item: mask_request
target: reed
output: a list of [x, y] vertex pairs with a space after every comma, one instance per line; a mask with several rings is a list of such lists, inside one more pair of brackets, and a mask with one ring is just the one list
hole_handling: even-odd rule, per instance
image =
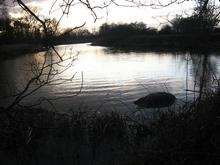
[[106, 114], [102, 114], [95, 112], [91, 112], [73, 111], [72, 114], [62, 114], [41, 109], [36, 109], [22, 108], [14, 110], [10, 113], [2, 113], [0, 116], [0, 162], [4, 164], [45, 164], [49, 163], [58, 164], [120, 164], [132, 165], [153, 164], [218, 164], [220, 161], [220, 136], [219, 131], [220, 129], [219, 94], [214, 94], [190, 105], [181, 107], [179, 110], [158, 112], [158, 118], [146, 124], [133, 119], [133, 117], [114, 112]]

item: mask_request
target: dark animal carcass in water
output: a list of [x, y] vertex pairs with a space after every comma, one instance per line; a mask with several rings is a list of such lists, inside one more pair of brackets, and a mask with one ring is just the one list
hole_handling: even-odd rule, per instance
[[156, 92], [158, 93], [153, 93], [139, 99], [134, 102], [134, 104], [135, 104], [141, 107], [150, 108], [157, 108], [168, 107], [170, 106], [175, 102], [176, 98], [175, 96], [169, 93], [163, 92]]

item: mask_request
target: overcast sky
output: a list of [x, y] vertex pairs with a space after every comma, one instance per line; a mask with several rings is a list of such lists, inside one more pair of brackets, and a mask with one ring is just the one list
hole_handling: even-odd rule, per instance
[[[153, 9], [150, 7], [120, 7], [113, 4], [106, 9], [100, 9], [96, 10], [97, 17], [101, 17], [95, 23], [90, 11], [86, 7], [81, 4], [78, 4], [72, 7], [68, 16], [63, 17], [61, 23], [61, 27], [69, 27], [78, 26], [86, 22], [86, 27], [90, 29], [96, 28], [105, 22], [110, 23], [114, 22], [115, 23], [128, 23], [137, 21], [138, 22], [143, 22], [150, 26], [158, 27], [161, 23], [166, 22], [166, 18], [171, 19], [176, 15], [179, 14], [191, 13], [195, 5], [195, 1], [190, 0], [183, 3], [170, 5], [170, 6], [158, 9]], [[39, 8], [39, 12], [41, 16], [54, 18], [58, 19], [62, 15], [62, 11], [60, 7], [62, 0], [57, 0], [56, 4], [53, 6], [52, 13], [50, 12], [52, 5], [55, 0], [25, 0], [29, 1], [29, 5], [36, 6]], [[99, 4], [103, 4], [104, 0], [90, 0], [93, 5]], [[142, 0], [142, 2], [148, 2], [148, 4], [151, 2], [156, 2], [153, 0]], [[116, 0], [122, 4], [125, 4], [124, 0]], [[165, 3], [170, 0], [161, 0], [161, 2]], [[77, 0], [74, 1], [77, 2]], [[16, 14], [11, 14], [14, 15]]]

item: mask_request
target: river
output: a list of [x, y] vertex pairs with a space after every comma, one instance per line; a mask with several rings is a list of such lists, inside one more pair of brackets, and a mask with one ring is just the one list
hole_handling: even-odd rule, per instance
[[[132, 51], [128, 52], [116, 51], [110, 49], [106, 47], [92, 46], [88, 44], [61, 45], [56, 47], [57, 51], [66, 59], [72, 56], [75, 60], [69, 65], [71, 60], [66, 60], [61, 65], [54, 67], [58, 70], [61, 70], [67, 66], [69, 68], [56, 77], [57, 83], [53, 83], [42, 87], [31, 95], [22, 100], [21, 105], [32, 105], [38, 101], [40, 97], [45, 99], [40, 106], [55, 109], [53, 110], [68, 112], [78, 110], [110, 111], [131, 112], [138, 109], [133, 102], [137, 99], [153, 92], [169, 92], [175, 95], [177, 99], [175, 106], [179, 105], [190, 100], [194, 100], [195, 92], [189, 92], [198, 89], [198, 83], [195, 87], [195, 82], [199, 81], [198, 75], [201, 75], [201, 68], [202, 64], [201, 60], [206, 55], [202, 54], [196, 54], [192, 55], [188, 53], [150, 52], [138, 52]], [[1, 105], [6, 106], [10, 104], [14, 98], [13, 95], [22, 91], [27, 83], [33, 76], [34, 70], [36, 65], [42, 62], [45, 52], [28, 54], [11, 59], [3, 60], [0, 64], [1, 71], [0, 72]], [[219, 79], [220, 67], [220, 56], [216, 53], [208, 54], [208, 63], [207, 65], [214, 75]], [[54, 52], [51, 59], [57, 59], [57, 56]], [[68, 81], [69, 77], [73, 77], [72, 79]]]

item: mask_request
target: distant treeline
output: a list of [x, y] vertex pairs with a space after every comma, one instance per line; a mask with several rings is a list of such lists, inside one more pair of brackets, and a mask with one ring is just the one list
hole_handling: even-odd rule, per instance
[[208, 47], [217, 48], [220, 44], [220, 29], [218, 26], [219, 21], [217, 17], [210, 17], [195, 14], [188, 17], [183, 17], [179, 16], [170, 21], [169, 24], [166, 24], [159, 29], [149, 27], [145, 24], [141, 22], [137, 22], [128, 24], [103, 24], [100, 28], [98, 33], [96, 42], [93, 44], [125, 48], [139, 49], [141, 48], [145, 49], [152, 48], [185, 48], [189, 48]]
[[159, 30], [152, 28], [142, 28], [134, 25], [139, 25], [143, 23], [133, 23], [131, 24], [105, 24], [101, 27], [99, 32], [96, 38], [96, 41], [92, 44], [97, 45], [110, 46], [112, 47], [130, 49], [181, 49], [198, 49], [202, 47], [205, 48], [211, 47], [214, 49], [218, 49], [220, 42], [220, 29], [215, 27], [212, 31], [208, 32], [193, 32], [191, 31], [187, 32], [179, 26], [178, 28], [168, 25], [166, 25]]
[[91, 41], [91, 39], [93, 36], [87, 29], [81, 28], [73, 30], [71, 29], [61, 29], [56, 19], [46, 19], [45, 22], [47, 28], [47, 32], [49, 32], [45, 38], [45, 35], [44, 30], [41, 24], [32, 17], [28, 15], [24, 15], [23, 17], [17, 18], [1, 18], [0, 21], [0, 44], [6, 44], [27, 43], [37, 43], [52, 42], [52, 44], [68, 43], [81, 42]]
[[219, 49], [220, 45], [220, 28], [218, 27], [219, 21], [219, 16], [214, 15], [212, 11], [207, 9], [207, 11], [202, 13], [195, 11], [195, 13], [188, 17], [178, 16], [163, 26], [159, 29], [148, 27], [145, 23], [141, 22], [118, 24], [113, 23], [111, 24], [104, 23], [96, 33], [92, 33], [88, 30], [82, 27], [77, 29], [72, 28], [64, 29], [60, 28], [57, 19], [44, 19], [47, 30], [47, 36], [45, 36], [44, 29], [40, 23], [31, 16], [23, 13], [21, 18], [15, 18], [17, 19], [8, 17], [0, 19], [0, 44], [34, 43], [41, 44], [47, 43], [56, 44], [67, 44], [83, 42], [93, 42], [94, 45], [101, 45], [121, 48], [142, 49], [148, 49], [181, 48], [191, 48], [193, 49], [203, 47], [214, 48]]

